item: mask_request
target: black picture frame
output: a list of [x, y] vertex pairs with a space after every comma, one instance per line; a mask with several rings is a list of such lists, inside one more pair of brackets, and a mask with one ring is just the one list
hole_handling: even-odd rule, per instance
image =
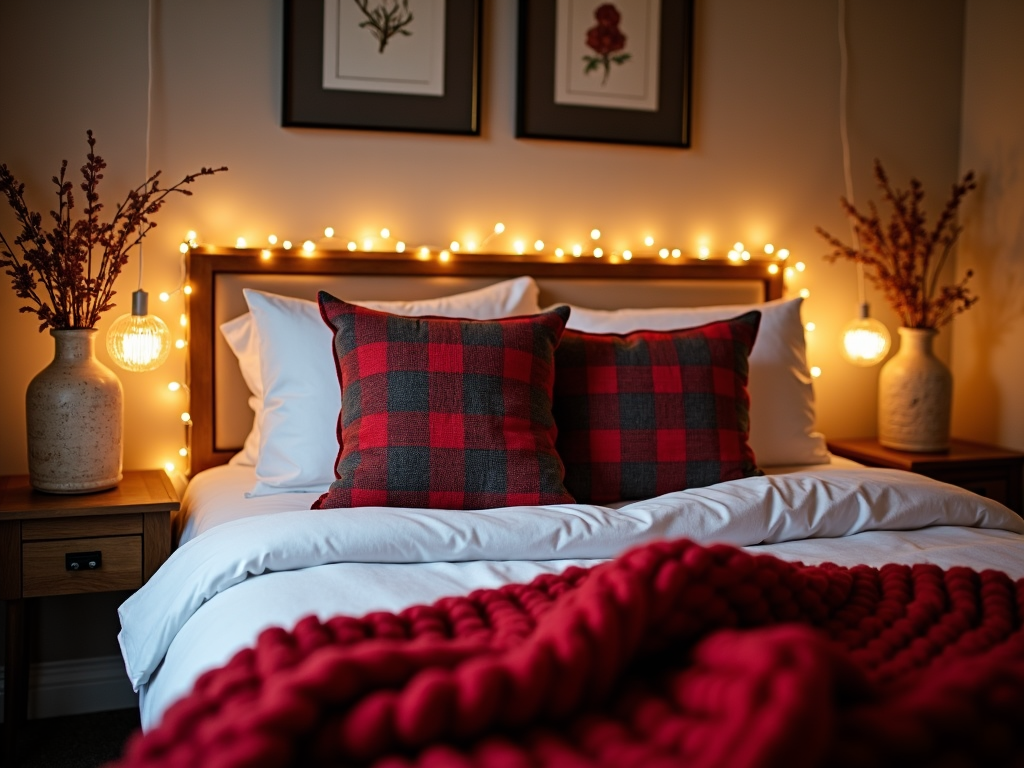
[[478, 135], [480, 131], [480, 108], [482, 0], [446, 0], [444, 96], [434, 96], [323, 89], [322, 68], [324, 49], [324, 0], [284, 0], [283, 86], [282, 125], [288, 127], [332, 128]]
[[535, 138], [688, 148], [690, 144], [693, 30], [693, 0], [661, 0], [658, 109], [651, 111], [559, 104], [555, 100], [556, 2], [552, 0], [519, 0], [519, 15], [516, 137]]

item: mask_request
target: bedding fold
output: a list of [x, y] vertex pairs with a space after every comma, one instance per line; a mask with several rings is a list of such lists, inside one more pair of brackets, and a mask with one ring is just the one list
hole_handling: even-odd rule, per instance
[[463, 511], [371, 507], [333, 510], [294, 510], [231, 521], [205, 531], [175, 551], [150, 581], [119, 607], [122, 629], [118, 638], [133, 687], [138, 690], [156, 670], [179, 629], [208, 600], [232, 586], [261, 573], [304, 569], [330, 563], [405, 563], [593, 559], [609, 559], [632, 547], [652, 541], [683, 538], [745, 546], [815, 538], [843, 537], [867, 531], [920, 529], [932, 526], [961, 526], [1002, 530], [1024, 534], [1024, 521], [1002, 505], [955, 487], [898, 470], [867, 469], [837, 470], [832, 469], [750, 478], [669, 494], [614, 509], [590, 505], [560, 505]]

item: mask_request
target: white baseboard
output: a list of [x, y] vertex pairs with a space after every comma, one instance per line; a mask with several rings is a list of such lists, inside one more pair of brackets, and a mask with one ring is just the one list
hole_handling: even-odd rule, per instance
[[[65, 661], [50, 661], [32, 665], [29, 677], [29, 695], [28, 714], [30, 718], [45, 718], [138, 707], [138, 699], [129, 682], [122, 658], [118, 656], [105, 656]], [[3, 714], [3, 694], [0, 690], [0, 722]], [[4, 670], [0, 666], [0, 685], [4, 679]]]

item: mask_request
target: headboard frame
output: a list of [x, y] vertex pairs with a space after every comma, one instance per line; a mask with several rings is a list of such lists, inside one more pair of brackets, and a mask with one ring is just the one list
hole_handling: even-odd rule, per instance
[[629, 262], [611, 259], [453, 253], [446, 262], [434, 255], [426, 259], [405, 253], [316, 251], [311, 257], [295, 251], [274, 250], [267, 259], [260, 250], [197, 246], [187, 253], [187, 280], [192, 290], [186, 299], [190, 320], [186, 376], [190, 393], [191, 435], [190, 474], [225, 463], [240, 449], [247, 427], [240, 433], [239, 421], [245, 421], [248, 395], [229, 350], [219, 334], [219, 325], [246, 310], [240, 295], [248, 280], [252, 287], [315, 299], [313, 288], [323, 280], [325, 288], [348, 300], [440, 297], [523, 275], [533, 276], [541, 286], [541, 306], [564, 301], [595, 308], [752, 303], [783, 297], [783, 270], [770, 271], [768, 262], [731, 263], [637, 257]]

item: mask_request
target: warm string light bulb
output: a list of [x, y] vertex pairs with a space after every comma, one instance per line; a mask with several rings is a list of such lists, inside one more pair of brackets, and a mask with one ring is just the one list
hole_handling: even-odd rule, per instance
[[482, 247], [486, 245], [491, 239], [505, 232], [505, 225], [501, 222], [497, 222], [490, 233], [486, 235], [479, 245]]

